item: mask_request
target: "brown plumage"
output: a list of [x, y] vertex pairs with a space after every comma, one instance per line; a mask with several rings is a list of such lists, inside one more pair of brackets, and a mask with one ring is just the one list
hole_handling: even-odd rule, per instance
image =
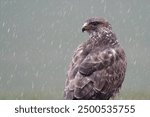
[[89, 18], [84, 24], [82, 28], [82, 32], [86, 31], [87, 32], [88, 32], [90, 38], [85, 42], [80, 45], [77, 49], [74, 54], [70, 65], [69, 68], [66, 81], [64, 93], [64, 97], [65, 99], [76, 100], [96, 100], [98, 99], [102, 100], [106, 100], [111, 98], [115, 96], [116, 93], [118, 93], [124, 80], [126, 69], [127, 64], [125, 55], [124, 51], [120, 46], [117, 39], [115, 34], [112, 31], [111, 25], [105, 20], [101, 18]]

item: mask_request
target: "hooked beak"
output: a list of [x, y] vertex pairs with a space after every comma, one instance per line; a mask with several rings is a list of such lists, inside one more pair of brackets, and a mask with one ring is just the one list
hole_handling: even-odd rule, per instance
[[83, 32], [89, 29], [91, 27], [87, 24], [89, 23], [84, 23], [82, 27], [82, 32]]

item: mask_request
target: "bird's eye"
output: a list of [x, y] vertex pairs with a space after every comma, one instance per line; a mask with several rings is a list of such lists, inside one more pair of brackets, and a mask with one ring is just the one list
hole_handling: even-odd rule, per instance
[[97, 22], [92, 22], [91, 24], [95, 26], [101, 23]]

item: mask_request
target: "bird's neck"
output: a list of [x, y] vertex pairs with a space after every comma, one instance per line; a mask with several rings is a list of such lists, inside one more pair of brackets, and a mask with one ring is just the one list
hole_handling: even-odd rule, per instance
[[94, 41], [92, 42], [99, 45], [108, 45], [112, 46], [119, 45], [118, 39], [117, 41], [115, 34], [112, 32], [113, 31], [107, 28], [102, 28], [89, 32], [89, 34], [90, 40]]
[[90, 40], [91, 39], [97, 39], [97, 38], [101, 39], [102, 35], [101, 33], [96, 31], [93, 31], [89, 33]]

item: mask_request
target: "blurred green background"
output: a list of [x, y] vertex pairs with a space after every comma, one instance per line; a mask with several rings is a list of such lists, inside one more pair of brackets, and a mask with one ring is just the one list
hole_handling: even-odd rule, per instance
[[31, 1], [23, 0], [0, 0], [0, 99], [63, 99], [63, 89], [67, 71], [73, 52], [80, 43], [88, 39], [88, 35], [81, 32], [81, 27], [84, 21], [88, 18], [96, 16], [104, 17], [112, 24], [113, 30], [116, 34], [127, 55], [128, 65], [126, 76], [121, 92], [117, 98], [118, 99], [150, 99], [150, 27], [150, 0], [29, 0]]

